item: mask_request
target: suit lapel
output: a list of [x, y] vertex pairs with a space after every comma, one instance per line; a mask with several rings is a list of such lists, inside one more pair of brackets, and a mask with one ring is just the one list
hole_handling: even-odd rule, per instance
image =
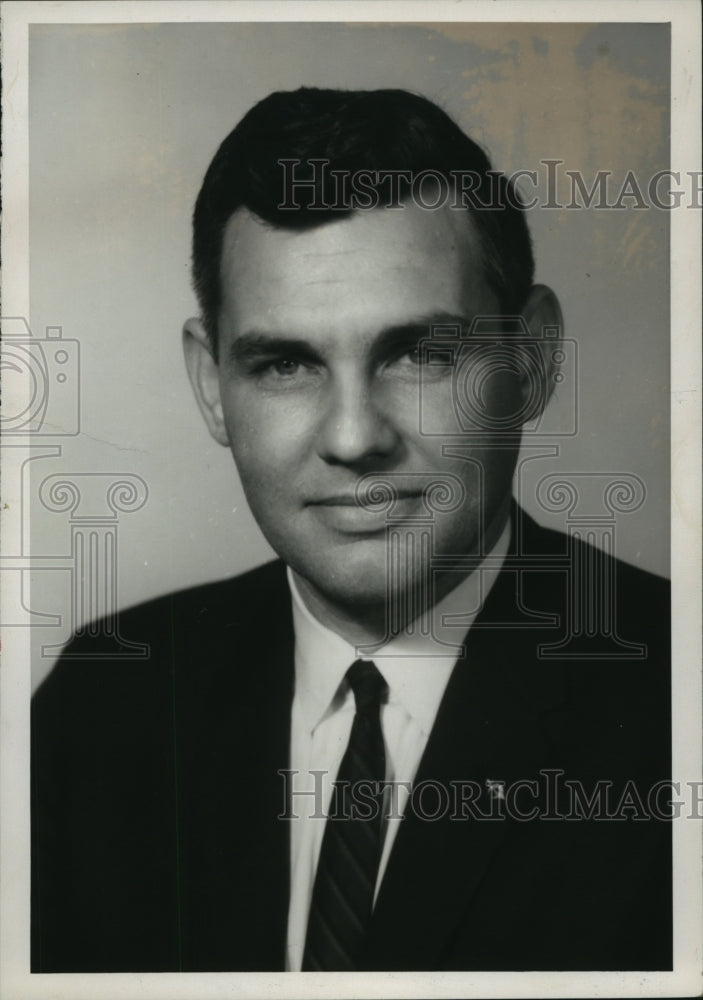
[[[401, 824], [376, 904], [365, 967], [382, 969], [436, 968], [441, 965], [442, 954], [471, 901], [472, 896], [511, 835], [511, 823], [505, 819], [480, 818], [500, 815], [500, 806], [488, 786], [491, 781], [508, 782], [535, 775], [544, 764], [545, 746], [540, 714], [563, 698], [562, 684], [555, 670], [537, 662], [536, 645], [545, 638], [540, 629], [489, 628], [491, 621], [514, 620], [518, 600], [515, 571], [503, 571], [466, 641], [466, 655], [458, 662], [447, 687], [414, 784], [416, 790], [424, 781], [447, 790], [448, 811], [440, 819], [423, 819], [417, 808], [409, 810]], [[427, 801], [437, 808], [437, 795], [427, 791]], [[461, 806], [462, 787], [465, 801], [472, 797], [470, 805]]]

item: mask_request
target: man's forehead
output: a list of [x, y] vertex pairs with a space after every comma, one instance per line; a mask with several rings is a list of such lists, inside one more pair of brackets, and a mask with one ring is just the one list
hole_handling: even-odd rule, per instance
[[445, 258], [454, 255], [479, 259], [482, 255], [481, 242], [474, 222], [466, 209], [452, 208], [448, 203], [436, 209], [426, 209], [407, 201], [396, 208], [359, 209], [332, 219], [327, 218], [318, 225], [294, 226], [280, 227], [268, 223], [245, 207], [238, 208], [228, 220], [223, 237], [222, 275], [225, 279], [232, 274], [232, 269], [255, 255], [262, 260], [274, 257], [284, 261], [288, 253], [292, 258], [302, 250], [310, 257], [322, 258], [339, 253], [351, 256], [372, 253], [380, 242], [388, 254], [388, 238], [396, 240], [398, 256], [408, 261], [427, 253], [440, 252]]
[[465, 211], [427, 211], [414, 206], [400, 208], [359, 211], [304, 231], [274, 228], [243, 208], [231, 218], [225, 234], [222, 264], [222, 302], [219, 327], [224, 342], [254, 331], [280, 337], [298, 336], [310, 341], [362, 346], [372, 344], [383, 330], [412, 325], [427, 317], [446, 314], [470, 318], [478, 313], [495, 312], [495, 301], [486, 281], [478, 238]]

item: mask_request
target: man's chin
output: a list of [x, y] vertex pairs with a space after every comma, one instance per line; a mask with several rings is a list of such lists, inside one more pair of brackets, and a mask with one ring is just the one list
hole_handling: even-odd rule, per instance
[[366, 611], [385, 608], [388, 600], [389, 585], [384, 568], [381, 573], [372, 573], [368, 571], [358, 575], [350, 573], [348, 569], [335, 572], [310, 574], [298, 573], [309, 587], [324, 601], [334, 605], [340, 609]]
[[341, 610], [369, 610], [375, 608], [382, 609], [386, 607], [392, 582], [388, 578], [388, 563], [385, 543], [379, 544], [358, 543], [344, 547], [343, 551], [331, 553], [329, 558], [312, 560], [304, 557], [290, 560], [290, 564], [302, 582], [304, 589], [309, 588], [323, 601], [336, 606]]

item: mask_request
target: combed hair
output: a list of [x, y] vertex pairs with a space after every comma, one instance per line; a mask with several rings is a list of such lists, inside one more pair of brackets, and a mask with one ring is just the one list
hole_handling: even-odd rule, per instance
[[[506, 314], [520, 313], [533, 280], [534, 262], [524, 211], [510, 180], [492, 169], [487, 155], [445, 112], [424, 97], [399, 89], [360, 91], [302, 88], [292, 92], [275, 92], [256, 104], [222, 142], [207, 171], [194, 208], [192, 258], [193, 280], [205, 328], [216, 353], [221, 294], [220, 272], [224, 229], [233, 213], [243, 206], [277, 229], [308, 229], [342, 218], [356, 208], [338, 206], [338, 190], [328, 190], [334, 180], [332, 171], [410, 172], [413, 178], [426, 169], [440, 175], [454, 185], [453, 171], [476, 174], [473, 197], [487, 208], [472, 205], [465, 210], [472, 215], [481, 242], [485, 278]], [[295, 169], [295, 180], [318, 177], [317, 190], [296, 190], [297, 210], [282, 209], [284, 170], [280, 160], [300, 160]], [[328, 160], [326, 170], [314, 172], [310, 160]], [[410, 195], [410, 184], [401, 185], [401, 199]], [[315, 200], [334, 208], [311, 207]]]

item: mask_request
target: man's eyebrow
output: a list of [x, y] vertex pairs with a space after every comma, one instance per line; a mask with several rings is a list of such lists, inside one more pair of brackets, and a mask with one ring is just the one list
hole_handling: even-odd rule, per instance
[[246, 361], [270, 355], [294, 355], [298, 357], [316, 357], [316, 352], [311, 344], [301, 338], [291, 338], [263, 332], [253, 331], [237, 336], [230, 345], [227, 354], [227, 360], [231, 363]]
[[423, 339], [432, 337], [434, 331], [448, 337], [453, 335], [458, 337], [469, 327], [469, 320], [463, 315], [442, 312], [410, 319], [400, 324], [385, 328], [380, 332], [375, 342], [374, 349], [378, 351], [405, 343], [417, 342]]
[[406, 331], [411, 332], [424, 332], [427, 336], [431, 336], [433, 327], [450, 327], [457, 328], [457, 333], [468, 326], [470, 321], [465, 315], [446, 312], [438, 312], [410, 319], [399, 324], [385, 329], [381, 332], [381, 336], [392, 335]]
[[[310, 342], [302, 338], [285, 336], [258, 330], [250, 330], [236, 337], [229, 346], [226, 357], [230, 364], [252, 361], [265, 356], [278, 356], [287, 355], [319, 361], [319, 353]], [[408, 319], [398, 324], [381, 329], [373, 343], [373, 354], [380, 354], [394, 346], [418, 341], [432, 336], [433, 328], [438, 327], [453, 328], [458, 336], [470, 323], [465, 316], [448, 312], [439, 312]], [[445, 335], [451, 335], [448, 328]]]

